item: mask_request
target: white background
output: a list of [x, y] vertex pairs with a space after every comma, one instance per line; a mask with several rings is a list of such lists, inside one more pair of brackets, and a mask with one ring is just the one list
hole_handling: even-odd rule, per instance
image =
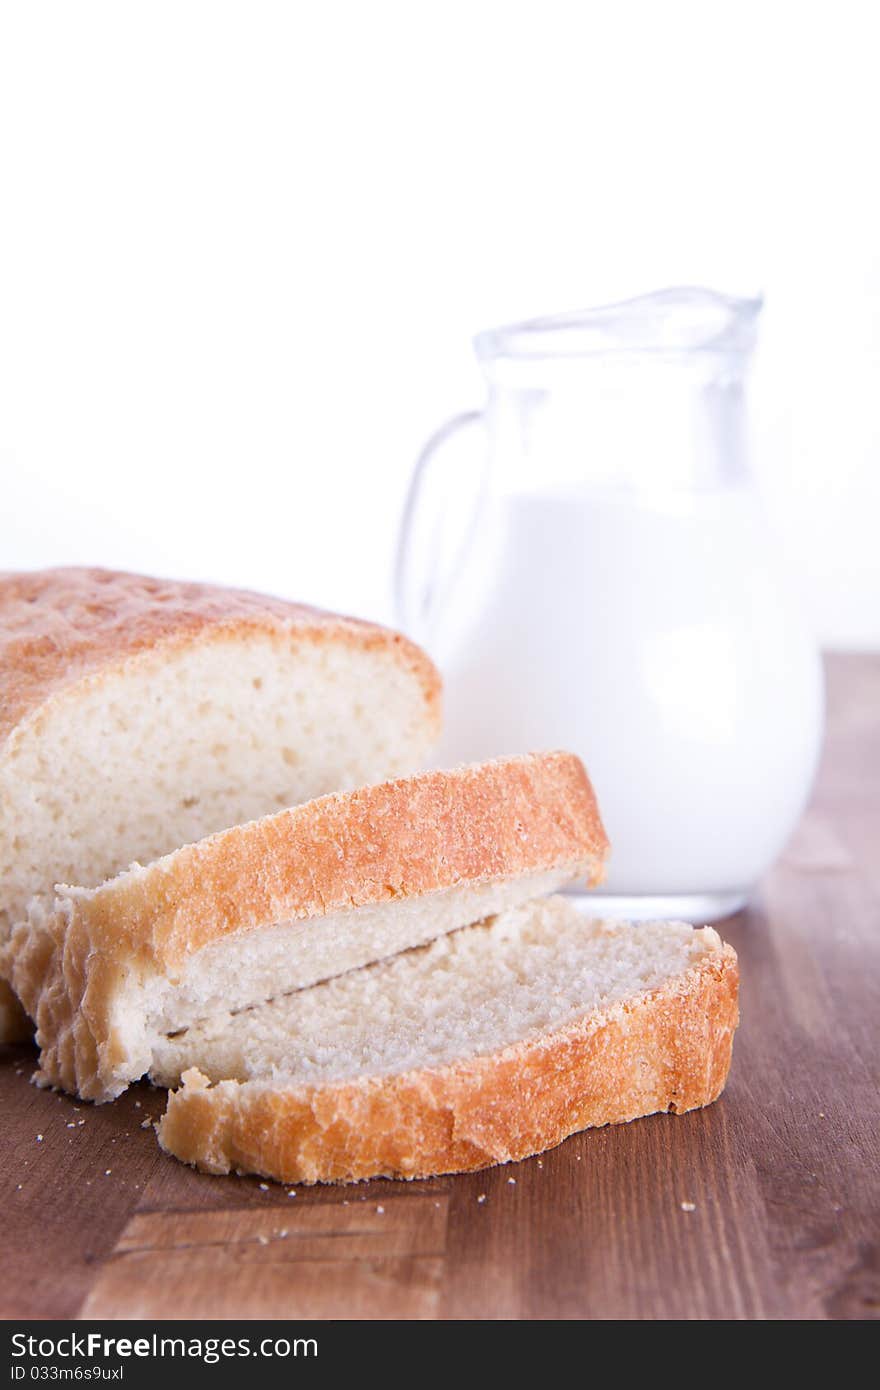
[[755, 464], [783, 544], [801, 575], [816, 626], [826, 645], [880, 645], [880, 246], [876, 8], [870, 4], [697, 3], [356, 3], [17, 2], [0, 10], [0, 568], [79, 561], [236, 582], [388, 618], [390, 556], [409, 468], [422, 438], [449, 412], [479, 402], [481, 386], [468, 338], [483, 326], [681, 282], [766, 293], [767, 305], [753, 384]]

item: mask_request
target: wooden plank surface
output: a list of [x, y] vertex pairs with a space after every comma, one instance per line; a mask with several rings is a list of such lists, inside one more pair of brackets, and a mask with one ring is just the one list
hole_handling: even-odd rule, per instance
[[876, 1318], [880, 1313], [880, 1088], [877, 1083], [880, 1018], [880, 657], [838, 656], [829, 661], [829, 726], [824, 759], [811, 805], [791, 844], [749, 908], [721, 928], [741, 955], [743, 1015], [729, 1087], [718, 1105], [687, 1116], [661, 1116], [575, 1137], [544, 1157], [480, 1174], [413, 1184], [376, 1182], [351, 1188], [289, 1190], [257, 1180], [200, 1176], [161, 1154], [144, 1119], [160, 1113], [161, 1096], [141, 1085], [110, 1106], [94, 1108], [28, 1085], [34, 1055], [28, 1048], [8, 1049], [0, 1069], [3, 1110], [0, 1191], [5, 1229], [0, 1248], [0, 1314], [10, 1317], [95, 1317], [720, 1318]]

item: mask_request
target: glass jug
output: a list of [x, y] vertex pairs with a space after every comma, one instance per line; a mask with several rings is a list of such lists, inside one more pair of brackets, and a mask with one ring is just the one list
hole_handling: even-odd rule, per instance
[[[582, 756], [597, 792], [612, 851], [607, 881], [594, 897], [597, 913], [715, 920], [736, 910], [780, 850], [804, 807], [821, 743], [824, 692], [818, 654], [779, 566], [746, 465], [744, 382], [761, 304], [700, 289], [673, 289], [587, 312], [540, 319], [478, 335], [474, 344], [489, 387], [486, 407], [451, 421], [428, 442], [415, 470], [400, 536], [396, 578], [398, 622], [429, 649], [445, 678], [444, 764], [541, 749], [568, 748]], [[446, 443], [464, 426], [485, 435], [479, 469]]]

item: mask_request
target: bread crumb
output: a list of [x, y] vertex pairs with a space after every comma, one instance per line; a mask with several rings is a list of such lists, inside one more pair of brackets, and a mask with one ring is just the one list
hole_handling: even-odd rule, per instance
[[145, 1118], [145, 1119], [141, 1121], [141, 1129], [148, 1129], [152, 1126], [152, 1122], [149, 1118]]
[[287, 1228], [282, 1228], [277, 1234], [282, 1239], [287, 1237], [288, 1233]]
[[296, 1190], [290, 1189], [287, 1194], [289, 1198], [295, 1198], [297, 1195]]
[[818, 1112], [818, 1117], [821, 1118], [825, 1118], [825, 1113], [823, 1112]]
[[383, 1205], [378, 1205], [376, 1209], [378, 1214], [384, 1214], [385, 1209]]
[[260, 1191], [269, 1191], [268, 1185], [264, 1181], [259, 1184]]
[[696, 1211], [696, 1204], [689, 1201], [681, 1201], [680, 1206], [681, 1210], [688, 1213]]
[[109, 1169], [105, 1170], [105, 1175], [109, 1176], [112, 1172], [112, 1169], [107, 1168]]
[[482, 1204], [486, 1202], [487, 1198], [485, 1194], [482, 1194], [477, 1197], [478, 1204]]
[[36, 1136], [36, 1142], [43, 1142], [44, 1137], [42, 1133], [38, 1133]]
[[76, 1123], [75, 1121], [71, 1121], [66, 1123], [66, 1127], [69, 1128], [74, 1128], [76, 1127]]
[[257, 1235], [258, 1242], [262, 1245], [267, 1245], [269, 1242], [268, 1238], [264, 1235]]
[[139, 1108], [138, 1109], [142, 1108], [141, 1103], [141, 1102], [136, 1100], [134, 1103], [135, 1108]]

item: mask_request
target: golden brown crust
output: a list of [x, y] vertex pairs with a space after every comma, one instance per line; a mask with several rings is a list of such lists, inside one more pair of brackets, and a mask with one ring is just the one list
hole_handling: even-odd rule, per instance
[[135, 1077], [122, 1071], [126, 1052], [113, 1027], [114, 1007], [127, 975], [157, 973], [175, 978], [188, 956], [221, 937], [292, 920], [315, 919], [339, 910], [437, 892], [462, 883], [514, 878], [559, 868], [600, 880], [608, 847], [593, 791], [580, 760], [569, 753], [525, 755], [446, 771], [429, 772], [315, 800], [184, 847], [147, 868], [128, 871], [96, 890], [62, 899], [42, 927], [34, 921], [16, 932], [0, 963], [38, 1027], [42, 1076], [49, 1082], [93, 1099], [107, 1099]]
[[211, 585], [175, 581], [101, 569], [60, 568], [41, 571], [0, 574], [0, 744], [53, 696], [103, 671], [125, 665], [144, 654], [198, 640], [209, 640], [250, 633], [261, 633], [297, 642], [346, 641], [357, 647], [386, 647], [419, 677], [431, 715], [440, 727], [440, 678], [429, 657], [405, 637], [376, 625], [272, 597]]
[[121, 941], [130, 955], [145, 957], [161, 971], [175, 974], [188, 956], [217, 939], [267, 924], [321, 916], [343, 909], [439, 891], [461, 882], [514, 877], [571, 863], [589, 865], [592, 883], [599, 880], [608, 845], [593, 791], [580, 760], [567, 752], [518, 756], [446, 771], [430, 771], [342, 793], [334, 793], [220, 833], [170, 854], [148, 869], [124, 873], [91, 894], [75, 898], [72, 917], [87, 927], [92, 951], [118, 953]]
[[250, 1172], [290, 1183], [341, 1182], [380, 1176], [414, 1178], [470, 1170], [520, 1159], [551, 1148], [575, 1132], [662, 1111], [683, 1112], [715, 1101], [725, 1085], [738, 1018], [738, 969], [735, 951], [725, 945], [661, 988], [583, 1018], [541, 1038], [520, 1042], [493, 1056], [478, 1057], [447, 1066], [320, 1087], [273, 1087], [270, 1083], [225, 1081], [211, 1087], [197, 1071], [186, 1074], [182, 1089], [171, 1093], [158, 1133], [164, 1150], [211, 1173]]

